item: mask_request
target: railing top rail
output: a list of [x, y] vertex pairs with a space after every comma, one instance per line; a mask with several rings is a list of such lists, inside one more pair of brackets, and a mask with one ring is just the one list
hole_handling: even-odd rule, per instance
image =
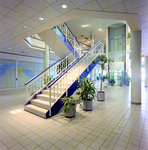
[[75, 39], [80, 46], [80, 44], [79, 42], [72, 32], [66, 23], [64, 21], [64, 23], [67, 27]]
[[93, 49], [100, 43], [103, 43], [104, 44], [102, 40], [101, 40], [95, 44], [92, 48], [79, 59], [74, 62], [76, 63], [74, 63], [61, 74], [56, 78], [57, 79], [53, 81], [47, 86], [50, 87], [57, 81], [67, 72], [78, 62], [86, 56], [87, 54], [88, 53]]
[[82, 45], [80, 45], [78, 46], [64, 56], [58, 60], [50, 66], [40, 73], [28, 81], [23, 85], [25, 85], [29, 84], [29, 83], [38, 77], [49, 69], [53, 67], [53, 66], [59, 62], [64, 58], [73, 52], [79, 47]]

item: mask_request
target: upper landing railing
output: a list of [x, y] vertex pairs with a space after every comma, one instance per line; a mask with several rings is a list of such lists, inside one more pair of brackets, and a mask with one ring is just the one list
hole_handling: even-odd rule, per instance
[[80, 46], [80, 44], [70, 29], [66, 23], [65, 22], [61, 24], [60, 24], [57, 26], [61, 31], [65, 37], [67, 42], [67, 40], [68, 40], [70, 44], [71, 44], [73, 48], [77, 47], [79, 44]]

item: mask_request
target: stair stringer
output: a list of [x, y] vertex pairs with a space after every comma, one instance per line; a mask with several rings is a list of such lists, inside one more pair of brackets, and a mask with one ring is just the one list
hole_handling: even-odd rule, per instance
[[[62, 99], [65, 95], [66, 97], [66, 91], [54, 104], [51, 108], [51, 116], [48, 117], [51, 117], [58, 114], [63, 106], [63, 103], [61, 101], [61, 97]], [[94, 68], [97, 64], [99, 60], [99, 57], [96, 57], [96, 58], [83, 72], [80, 76], [80, 78], [85, 77], [85, 79]], [[67, 96], [69, 97], [74, 94], [74, 91], [75, 93], [77, 87], [79, 83], [77, 79], [68, 89], [68, 94]], [[49, 110], [46, 115], [47, 117], [49, 113]]]

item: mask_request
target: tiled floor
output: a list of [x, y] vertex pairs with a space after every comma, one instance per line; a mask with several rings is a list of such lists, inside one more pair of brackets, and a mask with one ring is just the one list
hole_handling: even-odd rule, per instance
[[69, 119], [64, 117], [63, 113], [58, 114], [58, 115], [48, 119], [43, 119], [30, 113], [23, 110], [23, 106], [25, 102], [25, 88], [18, 89], [4, 90], [0, 90], [0, 150], [8, 150], [6, 149], [15, 150], [26, 150], [24, 149], [33, 150], [98, 150], [144, 150], [148, 149], [148, 88], [142, 87], [142, 105], [131, 105], [130, 100], [130, 88], [126, 86], [123, 87], [115, 86], [113, 87], [105, 88], [106, 94], [106, 99], [104, 102], [94, 101], [94, 111], [84, 111], [78, 108], [77, 115], [75, 118]]

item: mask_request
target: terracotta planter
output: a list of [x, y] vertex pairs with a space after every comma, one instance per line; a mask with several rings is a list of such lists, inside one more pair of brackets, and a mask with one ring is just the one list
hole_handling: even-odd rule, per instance
[[[65, 112], [65, 116], [69, 118], [75, 117], [76, 115], [76, 114], [72, 108], [70, 107], [68, 108], [67, 109], [67, 115]], [[76, 105], [73, 106], [76, 111]]]
[[90, 100], [85, 101], [87, 100], [83, 100], [83, 109], [87, 111], [91, 111], [93, 108], [93, 102], [94, 101]]
[[97, 100], [100, 101], [104, 101], [105, 99], [105, 92], [103, 91], [102, 90], [101, 94], [99, 90], [97, 93]]

